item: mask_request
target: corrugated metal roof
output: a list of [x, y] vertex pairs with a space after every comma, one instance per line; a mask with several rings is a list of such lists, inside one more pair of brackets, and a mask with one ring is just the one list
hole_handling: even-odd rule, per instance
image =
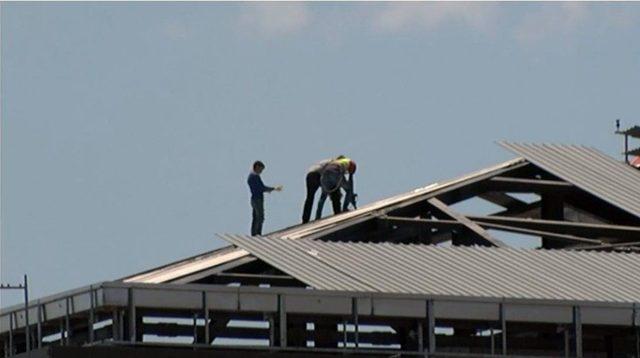
[[259, 238], [236, 235], [222, 235], [221, 238], [241, 247], [257, 257], [316, 289], [461, 296], [608, 302], [640, 302], [640, 256], [636, 254], [502, 248], [467, 247], [447, 247], [416, 245], [327, 242], [312, 240], [285, 240], [272, 237]]
[[500, 145], [523, 157], [535, 165], [540, 167], [611, 204], [636, 216], [640, 217], [640, 171], [614, 159], [593, 148], [583, 146], [571, 145], [536, 144], [523, 144], [500, 142]]

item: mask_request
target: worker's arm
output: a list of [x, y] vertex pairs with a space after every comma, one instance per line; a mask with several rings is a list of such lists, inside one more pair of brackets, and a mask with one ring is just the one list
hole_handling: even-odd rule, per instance
[[281, 191], [281, 186], [275, 187], [266, 186], [259, 175], [251, 175], [249, 179], [249, 184], [251, 191], [253, 195], [260, 194], [258, 193], [270, 192], [274, 190]]
[[354, 185], [354, 181], [353, 174], [349, 174], [349, 176], [348, 180], [343, 181], [342, 186], [345, 191], [346, 194], [345, 199], [343, 205], [342, 211], [347, 211], [349, 205], [352, 204], [355, 209], [356, 205], [355, 202]]
[[264, 192], [281, 191], [283, 187], [284, 186], [280, 185], [274, 187], [266, 186], [262, 181], [261, 177], [257, 177], [259, 178], [260, 185], [262, 186]]

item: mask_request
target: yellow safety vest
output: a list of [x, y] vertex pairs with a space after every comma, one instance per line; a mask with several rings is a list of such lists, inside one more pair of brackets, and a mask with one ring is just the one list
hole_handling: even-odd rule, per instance
[[347, 170], [352, 159], [344, 157], [346, 158], [337, 159], [332, 162], [339, 165], [346, 171]]

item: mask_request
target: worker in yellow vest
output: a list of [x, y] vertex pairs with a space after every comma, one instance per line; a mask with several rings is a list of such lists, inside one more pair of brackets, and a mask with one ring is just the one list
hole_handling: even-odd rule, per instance
[[[320, 219], [322, 215], [323, 206], [327, 196], [331, 196], [333, 206], [334, 214], [337, 214], [348, 209], [349, 204], [353, 204], [355, 209], [355, 200], [353, 176], [357, 167], [355, 161], [344, 156], [340, 156], [324, 166], [321, 174], [320, 185], [322, 192], [316, 212], [316, 220]], [[345, 200], [341, 209], [340, 202], [341, 196], [340, 189], [344, 190], [346, 194]], [[348, 180], [344, 178], [346, 174], [349, 174]]]

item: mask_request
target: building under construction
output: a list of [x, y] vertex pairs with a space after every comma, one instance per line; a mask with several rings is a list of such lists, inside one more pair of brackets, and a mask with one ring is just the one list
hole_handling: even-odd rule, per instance
[[[364, 206], [360, 209], [274, 232], [264, 237], [218, 235], [231, 245], [114, 281], [100, 283], [28, 302], [28, 309], [21, 305], [3, 309], [0, 313], [3, 356], [58, 357], [256, 357], [352, 355], [377, 357], [426, 356], [480, 357], [490, 355], [584, 357], [640, 357], [640, 171], [594, 149], [581, 146], [500, 143], [518, 156], [514, 159], [452, 180], [433, 184]], [[539, 249], [509, 248], [504, 241], [537, 240]], [[470, 214], [463, 207], [475, 208], [488, 207], [487, 211]]]

